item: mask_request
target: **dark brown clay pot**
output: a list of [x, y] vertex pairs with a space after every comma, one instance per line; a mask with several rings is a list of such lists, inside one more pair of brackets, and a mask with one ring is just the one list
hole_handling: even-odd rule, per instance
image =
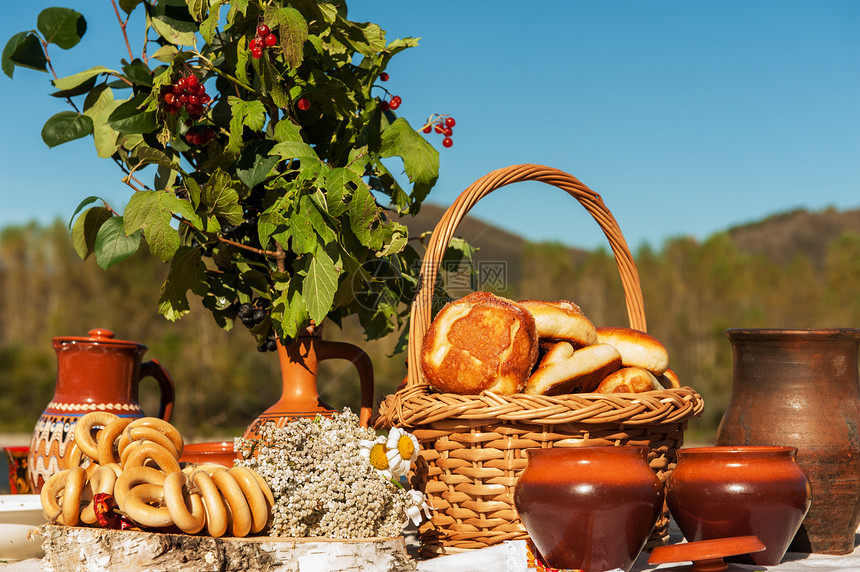
[[601, 572], [618, 568], [629, 570], [648, 539], [663, 505], [663, 486], [647, 462], [648, 447], [626, 446], [527, 449], [528, 463], [515, 486], [514, 499], [516, 508], [529, 535], [548, 566], [564, 569], [580, 569], [586, 572]]
[[328, 359], [342, 359], [350, 361], [357, 368], [361, 389], [361, 403], [359, 416], [362, 426], [367, 426], [371, 417], [373, 404], [374, 382], [372, 362], [367, 354], [358, 347], [348, 343], [322, 340], [322, 327], [312, 326], [287, 345], [278, 342], [278, 354], [281, 371], [282, 394], [279, 400], [267, 409], [250, 424], [242, 437], [249, 439], [259, 438], [261, 426], [268, 422], [273, 422], [280, 428], [291, 420], [303, 417], [314, 417], [318, 414], [330, 415], [336, 411], [323, 401], [318, 392], [318, 370], [319, 362]]
[[678, 462], [666, 484], [666, 500], [671, 513], [688, 542], [722, 539], [741, 536], [756, 536], [766, 545], [766, 550], [733, 559], [739, 561], [761, 565], [776, 565], [781, 561], [810, 506], [811, 492], [809, 482], [795, 460], [796, 449], [788, 447], [710, 447], [678, 449]]
[[73, 452], [75, 425], [80, 417], [94, 411], [105, 411], [122, 417], [139, 418], [145, 416], [138, 402], [139, 382], [146, 377], [153, 377], [158, 384], [161, 396], [158, 417], [169, 421], [174, 406], [174, 385], [168, 371], [155, 360], [142, 363], [142, 357], [148, 348], [140, 343], [116, 339], [112, 330], [95, 329], [88, 331], [88, 337], [53, 337], [53, 347], [57, 355], [58, 369], [54, 395], [37, 422], [31, 441], [28, 463], [28, 477], [33, 492], [39, 492], [43, 484], [52, 474], [66, 468]]
[[819, 330], [728, 330], [727, 335], [732, 347], [734, 364], [731, 400], [718, 429], [715, 445], [771, 445], [796, 447], [796, 461], [811, 482], [812, 505], [789, 549], [793, 552], [844, 554], [853, 551], [856, 530], [860, 521], [860, 386], [858, 382], [858, 349], [860, 329], [823, 329]]

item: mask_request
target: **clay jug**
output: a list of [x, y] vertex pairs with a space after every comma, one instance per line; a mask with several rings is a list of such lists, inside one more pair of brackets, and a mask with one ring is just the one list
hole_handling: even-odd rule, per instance
[[293, 342], [285, 345], [278, 342], [277, 352], [280, 364], [282, 392], [280, 399], [261, 414], [249, 425], [242, 437], [249, 439], [260, 438], [260, 429], [266, 422], [273, 422], [280, 428], [293, 419], [304, 417], [314, 417], [318, 414], [331, 415], [336, 410], [324, 402], [318, 392], [318, 372], [319, 362], [328, 359], [342, 359], [350, 361], [358, 370], [361, 393], [361, 402], [359, 416], [361, 426], [367, 426], [371, 417], [373, 404], [374, 382], [372, 362], [367, 354], [358, 347], [348, 343], [322, 340], [322, 327], [312, 325], [295, 338]]
[[735, 329], [726, 331], [733, 353], [733, 379], [731, 399], [717, 432], [716, 445], [764, 445], [793, 447], [797, 449], [796, 460], [811, 483], [812, 504], [788, 551], [839, 554], [853, 552], [856, 528], [860, 522], [860, 387], [858, 383], [858, 346], [860, 342], [860, 329], [776, 330]]
[[626, 446], [586, 446], [565, 448], [527, 449], [528, 463], [515, 485], [514, 498], [516, 508], [528, 533], [547, 565], [561, 569], [579, 569], [585, 572], [602, 572], [619, 568], [628, 571], [645, 544], [663, 507], [664, 491], [662, 483], [647, 463], [648, 447]]
[[810, 483], [796, 462], [796, 449], [789, 447], [761, 446], [733, 447], [682, 448], [677, 451], [678, 461], [666, 484], [666, 500], [672, 515], [688, 542], [722, 539], [754, 535], [767, 547], [762, 551], [732, 558], [736, 561], [759, 565], [779, 565], [810, 506]]
[[106, 329], [93, 329], [88, 332], [88, 337], [53, 337], [53, 347], [57, 356], [58, 368], [54, 395], [37, 422], [31, 439], [28, 463], [28, 478], [34, 491], [38, 493], [49, 476], [66, 468], [73, 452], [75, 424], [80, 417], [94, 411], [106, 411], [122, 417], [138, 418], [145, 416], [138, 402], [138, 391], [140, 380], [146, 377], [154, 377], [160, 390], [160, 404], [157, 416], [165, 420], [170, 420], [174, 403], [174, 385], [168, 371], [155, 360], [142, 363], [142, 357], [148, 348], [140, 343], [116, 339], [114, 332]]

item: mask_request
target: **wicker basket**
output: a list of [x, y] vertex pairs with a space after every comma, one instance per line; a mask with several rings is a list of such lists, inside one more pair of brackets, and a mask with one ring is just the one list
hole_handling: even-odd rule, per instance
[[[475, 396], [433, 392], [424, 381], [420, 368], [420, 353], [424, 335], [431, 322], [431, 300], [439, 263], [458, 224], [479, 199], [508, 184], [526, 181], [541, 181], [564, 190], [579, 201], [600, 225], [614, 252], [623, 285], [630, 326], [645, 332], [646, 326], [639, 277], [631, 255], [616, 222], [599, 196], [566, 172], [538, 165], [519, 165], [493, 171], [470, 185], [445, 213], [432, 234], [423, 262], [419, 291], [411, 307], [407, 379], [397, 392], [384, 398], [373, 421], [376, 428], [399, 426], [410, 429], [421, 444], [421, 454], [410, 477], [412, 486], [425, 492], [435, 510], [432, 518], [419, 528], [422, 555], [429, 556], [481, 548], [505, 541], [529, 538], [515, 508], [513, 498], [516, 482], [527, 461], [525, 449], [591, 445], [644, 445], [650, 447], [649, 464], [664, 483], [675, 465], [677, 449], [681, 446], [687, 421], [702, 412], [703, 402], [698, 393], [688, 387], [635, 394], [499, 395], [487, 391]], [[665, 507], [649, 542], [653, 545], [664, 541], [668, 534], [669, 514]]]

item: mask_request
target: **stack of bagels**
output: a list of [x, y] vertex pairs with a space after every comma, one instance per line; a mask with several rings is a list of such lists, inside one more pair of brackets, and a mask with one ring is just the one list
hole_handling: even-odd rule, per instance
[[476, 394], [487, 391], [505, 395], [517, 393], [552, 395], [579, 393], [634, 393], [680, 386], [678, 378], [669, 367], [668, 351], [660, 341], [644, 332], [624, 327], [596, 327], [575, 303], [565, 301], [509, 300], [487, 292], [478, 291], [447, 304], [437, 315], [426, 332], [421, 351], [421, 368], [426, 382], [437, 391], [460, 394]]
[[93, 412], [80, 417], [75, 426], [72, 466], [53, 474], [44, 484], [40, 493], [43, 512], [48, 522], [70, 526], [84, 525], [109, 526], [99, 506], [99, 495], [108, 495], [120, 513], [110, 510], [112, 516], [120, 516], [133, 526], [194, 534], [203, 532], [215, 538], [228, 533], [236, 538], [259, 533], [268, 527], [274, 500], [270, 487], [258, 473], [249, 467], [237, 466], [230, 468], [214, 464], [198, 465], [179, 462], [185, 443], [177, 429], [165, 420], [149, 417], [137, 419], [122, 418], [107, 412]]

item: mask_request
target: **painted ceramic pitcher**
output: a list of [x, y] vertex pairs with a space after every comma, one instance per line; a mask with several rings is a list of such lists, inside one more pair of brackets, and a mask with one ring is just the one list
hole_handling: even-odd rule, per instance
[[89, 330], [87, 337], [53, 337], [53, 347], [57, 355], [58, 370], [54, 395], [37, 422], [30, 444], [28, 468], [28, 478], [34, 492], [39, 492], [47, 477], [66, 467], [73, 454], [74, 428], [78, 418], [92, 411], [106, 411], [122, 417], [138, 418], [145, 416], [138, 402], [138, 390], [140, 379], [152, 376], [157, 382], [161, 393], [158, 417], [169, 421], [174, 403], [174, 385], [168, 371], [155, 360], [142, 363], [142, 357], [148, 347], [140, 343], [116, 339], [112, 331], [104, 329]]

